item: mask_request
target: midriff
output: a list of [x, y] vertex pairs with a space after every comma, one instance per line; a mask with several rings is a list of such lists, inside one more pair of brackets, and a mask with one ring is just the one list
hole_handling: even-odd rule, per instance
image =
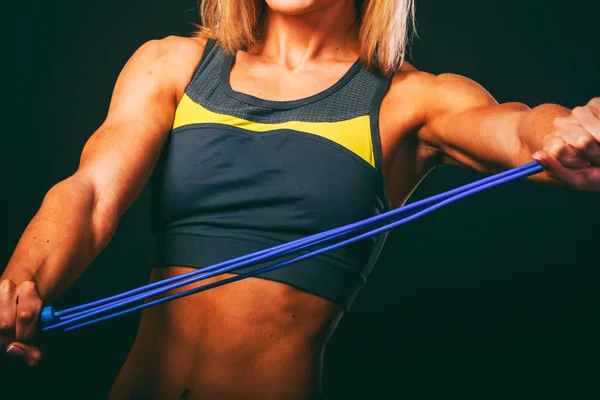
[[[340, 307], [327, 300], [278, 282], [256, 278], [248, 278], [243, 280], [152, 307], [144, 310], [135, 343], [113, 387], [111, 398], [178, 398], [186, 391], [186, 399], [202, 398], [253, 399], [306, 399], [317, 395], [321, 389], [321, 366], [325, 344], [344, 312]], [[188, 272], [192, 268], [172, 266], [153, 269], [151, 282]], [[184, 290], [231, 276], [223, 275], [178, 289]]]

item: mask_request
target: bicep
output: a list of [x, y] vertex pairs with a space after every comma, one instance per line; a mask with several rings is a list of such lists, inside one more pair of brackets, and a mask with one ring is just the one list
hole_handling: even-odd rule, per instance
[[96, 208], [117, 218], [126, 210], [140, 193], [148, 179], [160, 154], [161, 149], [169, 129], [155, 126], [154, 131], [137, 124], [137, 119], [122, 120], [105, 122], [90, 138], [83, 149], [79, 167], [75, 176], [89, 183], [96, 193]]
[[514, 166], [520, 163], [522, 148], [518, 133], [519, 126], [529, 108], [521, 103], [498, 104], [494, 98], [481, 86], [469, 79], [457, 75], [445, 74], [433, 78], [426, 95], [427, 110], [424, 124], [419, 133], [421, 139], [440, 149], [444, 154], [444, 163], [449, 164], [466, 166], [487, 172]]
[[150, 42], [141, 47], [131, 58], [123, 69], [116, 83], [106, 119], [84, 146], [76, 176], [92, 184], [97, 194], [97, 207], [118, 218], [131, 204], [140, 193], [148, 179], [159, 157], [173, 120], [177, 99], [177, 91], [173, 82], [173, 64], [164, 43]]

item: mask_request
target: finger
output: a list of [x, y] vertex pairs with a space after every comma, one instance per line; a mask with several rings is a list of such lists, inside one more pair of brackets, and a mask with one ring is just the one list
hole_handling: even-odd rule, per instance
[[595, 139], [597, 143], [600, 142], [600, 115], [598, 115], [592, 110], [596, 106], [591, 105], [591, 104], [585, 107], [577, 107], [573, 109], [572, 114], [578, 121], [585, 130]]
[[599, 119], [600, 117], [600, 97], [596, 97], [596, 98], [591, 99], [588, 105], [592, 107], [592, 111]]
[[7, 279], [0, 282], [0, 346], [4, 346], [15, 339], [15, 327], [16, 305], [16, 285], [10, 280]]
[[591, 168], [587, 168], [580, 171], [582, 175], [584, 183], [582, 189], [590, 191], [600, 192], [600, 167], [593, 167]]
[[579, 156], [587, 160], [592, 164], [596, 165], [600, 165], [600, 143], [582, 125], [575, 123], [568, 123], [559, 123], [564, 133], [557, 134], [562, 140], [570, 146], [573, 147]]
[[599, 168], [575, 169], [571, 169], [564, 166], [551, 154], [545, 151], [539, 151], [533, 154], [533, 158], [541, 165], [550, 177], [562, 182], [575, 189], [584, 189], [587, 183], [586, 179], [580, 171], [594, 170]]
[[545, 137], [542, 142], [543, 150], [550, 154], [564, 166], [564, 167], [573, 169], [576, 168], [581, 168], [589, 166], [589, 162], [578, 155], [578, 153], [560, 137], [556, 133]]
[[23, 343], [30, 343], [34, 336], [37, 322], [42, 306], [42, 302], [34, 283], [30, 281], [24, 282], [17, 288], [18, 293], [17, 302], [15, 335], [16, 341]]
[[11, 342], [8, 346], [6, 351], [7, 355], [15, 357], [22, 357], [25, 363], [30, 366], [34, 366], [38, 364], [42, 357], [42, 353], [39, 348], [21, 343], [17, 342]]

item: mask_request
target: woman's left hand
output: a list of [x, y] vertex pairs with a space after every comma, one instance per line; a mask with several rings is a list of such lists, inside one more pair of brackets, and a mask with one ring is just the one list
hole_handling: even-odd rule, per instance
[[541, 164], [549, 176], [562, 182], [577, 190], [600, 191], [600, 97], [596, 97], [584, 106], [574, 108], [568, 117], [554, 119], [555, 130], [550, 134], [544, 137], [542, 141], [542, 150], [533, 154], [533, 158]]

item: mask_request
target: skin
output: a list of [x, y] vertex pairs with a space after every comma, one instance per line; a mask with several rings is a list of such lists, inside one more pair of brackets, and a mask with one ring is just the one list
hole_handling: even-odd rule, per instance
[[[171, 37], [143, 45], [126, 64], [116, 84], [107, 119], [86, 143], [77, 172], [52, 188], [23, 234], [0, 282], [0, 342], [11, 356], [21, 357], [28, 365], [37, 365], [42, 353], [35, 345], [34, 331], [42, 304], [51, 303], [69, 287], [109, 242], [123, 214], [138, 195], [151, 174], [169, 132], [175, 109], [203, 52], [203, 40]], [[186, 398], [305, 399], [320, 393], [321, 362], [325, 344], [342, 315], [340, 308], [328, 301], [280, 283], [253, 278], [144, 310], [135, 344], [111, 391], [111, 398], [178, 398], [185, 390]], [[381, 106], [380, 123], [383, 159], [383, 173], [393, 206], [401, 205], [426, 174], [438, 164], [461, 165], [489, 173], [527, 163], [534, 157], [547, 171], [531, 179], [562, 184], [575, 189], [600, 191], [600, 98], [592, 99], [587, 105], [570, 110], [549, 103], [531, 109], [520, 103], [498, 104], [486, 90], [467, 78], [449, 74], [434, 76], [406, 64], [397, 72]], [[269, 100], [291, 100], [306, 97], [326, 89], [338, 80], [358, 57], [355, 35], [348, 36], [356, 17], [352, 0], [269, 0], [265, 43], [247, 52], [238, 52], [230, 77], [233, 89]], [[188, 268], [174, 266], [153, 271], [152, 281], [187, 272]]]

